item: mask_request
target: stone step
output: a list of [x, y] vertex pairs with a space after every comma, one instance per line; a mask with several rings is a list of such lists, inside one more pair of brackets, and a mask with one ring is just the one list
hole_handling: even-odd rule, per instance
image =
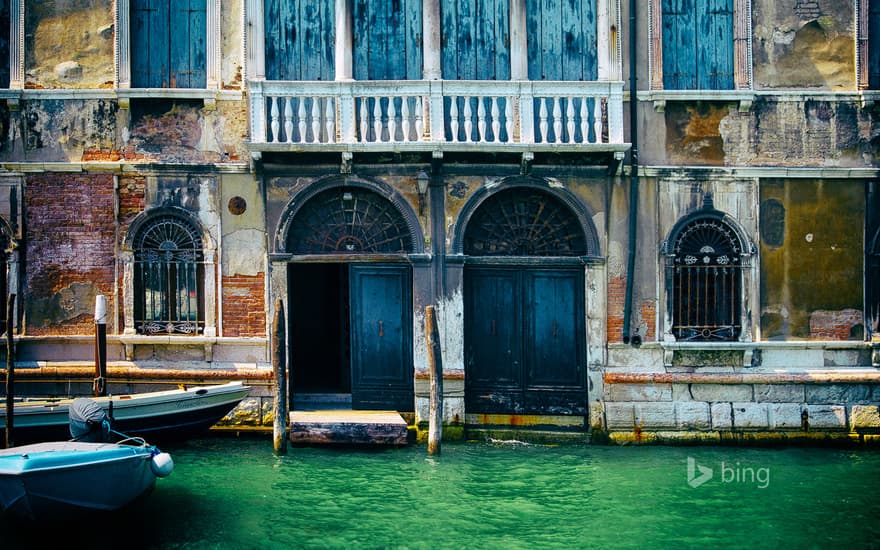
[[406, 445], [408, 441], [407, 422], [395, 411], [340, 410], [297, 410], [290, 412], [289, 438], [292, 443], [299, 444], [387, 445]]

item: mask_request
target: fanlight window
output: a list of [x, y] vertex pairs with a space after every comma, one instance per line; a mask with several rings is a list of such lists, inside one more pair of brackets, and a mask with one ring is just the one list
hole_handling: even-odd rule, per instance
[[587, 254], [586, 239], [581, 225], [570, 209], [554, 196], [536, 189], [518, 188], [497, 193], [484, 201], [468, 223], [464, 241], [464, 254], [475, 256], [581, 256]]
[[143, 334], [198, 334], [204, 330], [204, 260], [201, 233], [195, 224], [174, 215], [162, 215], [149, 220], [134, 239], [135, 275], [134, 287], [135, 297], [135, 323], [137, 332]]
[[737, 339], [741, 331], [741, 246], [738, 238], [729, 226], [716, 218], [699, 218], [687, 224], [678, 234], [674, 242], [672, 289], [673, 297], [672, 301], [673, 335], [680, 341], [729, 341]]
[[375, 192], [359, 187], [339, 186], [320, 192], [306, 202], [294, 218], [287, 239], [287, 250], [294, 254], [364, 254], [375, 253], [402, 254], [412, 252], [413, 246], [411, 233], [403, 217], [392, 202]]

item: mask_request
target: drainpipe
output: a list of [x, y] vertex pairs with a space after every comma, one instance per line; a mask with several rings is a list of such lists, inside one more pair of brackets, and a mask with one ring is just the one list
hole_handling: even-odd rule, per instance
[[641, 344], [641, 339], [639, 335], [631, 336], [632, 297], [634, 281], [635, 257], [637, 230], [638, 198], [638, 134], [637, 75], [637, 0], [629, 0], [629, 34], [630, 102], [630, 134], [631, 142], [630, 165], [629, 231], [629, 239], [623, 325], [623, 343]]

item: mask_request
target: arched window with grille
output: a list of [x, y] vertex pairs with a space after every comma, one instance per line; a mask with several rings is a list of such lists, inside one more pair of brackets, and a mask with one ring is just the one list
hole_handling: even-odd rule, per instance
[[139, 230], [133, 241], [134, 255], [134, 286], [135, 306], [134, 311], [136, 332], [143, 334], [200, 334], [204, 332], [204, 258], [202, 232], [192, 221], [173, 214], [163, 214], [147, 220]]
[[671, 250], [670, 261], [671, 289], [670, 310], [672, 321], [672, 333], [678, 341], [737, 341], [742, 331], [743, 278], [742, 274], [743, 244], [736, 232], [719, 214], [700, 216], [680, 224], [670, 240]]

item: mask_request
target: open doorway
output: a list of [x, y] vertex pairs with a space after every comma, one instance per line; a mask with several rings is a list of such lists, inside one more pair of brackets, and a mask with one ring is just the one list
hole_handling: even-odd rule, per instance
[[349, 274], [348, 263], [318, 263], [313, 264], [290, 264], [288, 271], [288, 287], [290, 291], [290, 321], [289, 336], [290, 340], [291, 394], [351, 394], [350, 320], [349, 301]]

